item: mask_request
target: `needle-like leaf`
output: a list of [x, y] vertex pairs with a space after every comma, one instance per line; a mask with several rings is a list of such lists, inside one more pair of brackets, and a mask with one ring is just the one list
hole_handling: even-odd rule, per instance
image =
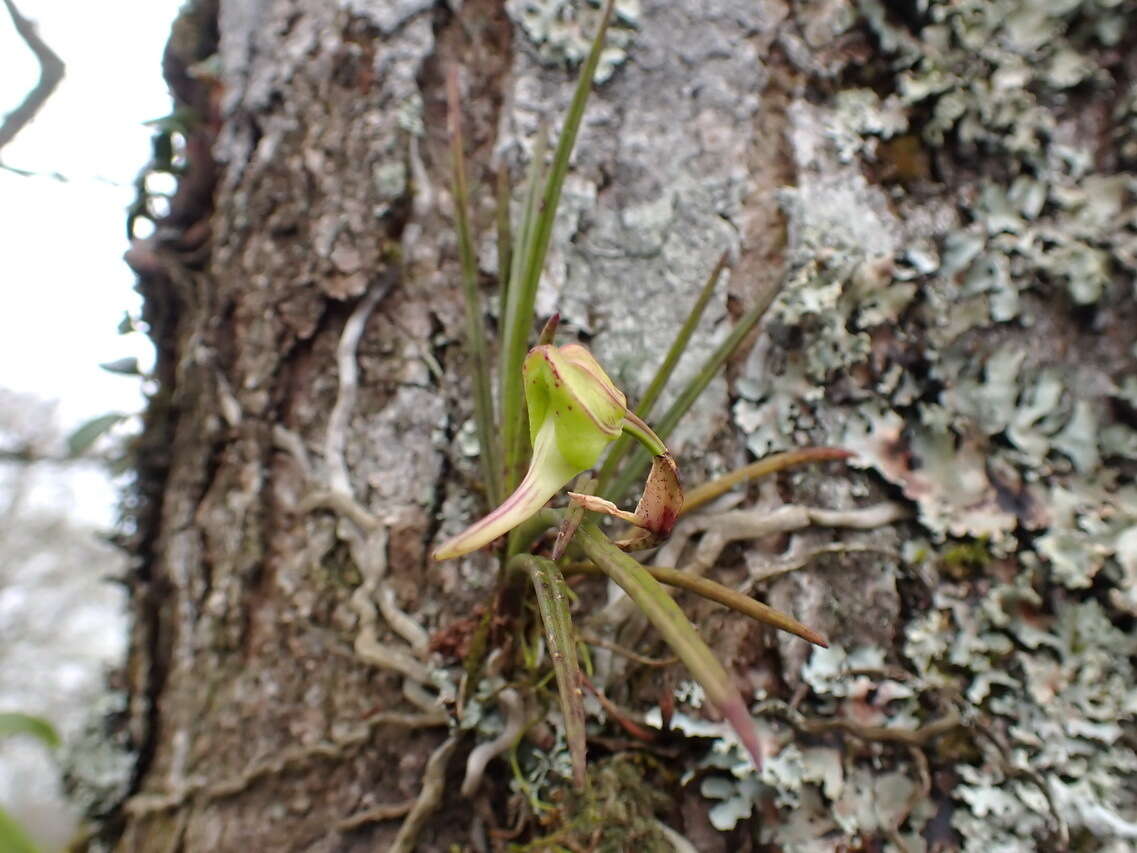
[[521, 367], [527, 351], [536, 294], [536, 281], [529, 287], [524, 286], [523, 275], [527, 257], [532, 250], [538, 215], [538, 189], [543, 179], [548, 127], [542, 125], [538, 132], [527, 182], [525, 198], [520, 225], [511, 259], [509, 280], [503, 295], [505, 307], [502, 317], [503, 335], [500, 356], [500, 418], [504, 468], [503, 485], [506, 491], [513, 489], [522, 478], [529, 449], [524, 407]]
[[[519, 373], [526, 352], [538, 282], [543, 268], [564, 181], [613, 12], [615, 0], [606, 0], [597, 32], [594, 36], [589, 54], [582, 66], [539, 202], [529, 209], [532, 214], [522, 226], [521, 251], [513, 253], [513, 267], [517, 274], [511, 276], [507, 301], [506, 334], [502, 352], [502, 427], [506, 466], [505, 483], [507, 490], [519, 481], [524, 470], [525, 442]], [[538, 170], [531, 171], [530, 193], [535, 189]], [[542, 148], [534, 156], [543, 164], [544, 153]]]
[[838, 448], [822, 447], [809, 447], [773, 454], [692, 489], [685, 497], [682, 513], [686, 514], [717, 498], [739, 484], [804, 463], [819, 461], [846, 459], [853, 455], [850, 451]]
[[[668, 585], [694, 593], [777, 629], [793, 634], [815, 645], [828, 648], [828, 642], [822, 635], [782, 612], [733, 589], [710, 579], [671, 568], [645, 565], [645, 569], [657, 580]], [[601, 571], [597, 566], [587, 563], [575, 563], [565, 568], [570, 573], [597, 573]]]
[[468, 192], [463, 151], [458, 74], [458, 68], [451, 65], [447, 77], [448, 123], [451, 151], [452, 182], [465, 307], [467, 340], [471, 359], [474, 390], [475, 416], [480, 452], [480, 463], [490, 505], [497, 505], [503, 497], [501, 464], [497, 443], [498, 432], [495, 424], [491, 383], [480, 296], [477, 281], [477, 266], [468, 211]]
[[[664, 441], [725, 363], [731, 357], [767, 311], [780, 289], [780, 282], [773, 282], [758, 294], [756, 302], [739, 321], [730, 334], [708, 359], [699, 372], [686, 386], [656, 425], [656, 432]], [[641, 478], [650, 461], [648, 453], [640, 448], [624, 467], [614, 485], [605, 492], [606, 496], [617, 501], [626, 493], [632, 484]]]
[[[727, 262], [727, 253], [724, 252], [720, 257], [665, 357], [635, 410], [639, 418], [647, 420], [659, 395], [666, 386], [704, 312]], [[632, 449], [632, 435], [620, 436], [610, 451], [598, 474], [598, 492], [603, 493], [628, 450]]]

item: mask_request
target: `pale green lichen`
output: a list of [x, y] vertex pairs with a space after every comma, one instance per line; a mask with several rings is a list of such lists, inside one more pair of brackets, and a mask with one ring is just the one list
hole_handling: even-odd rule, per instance
[[[927, 681], [966, 689], [967, 698], [989, 718], [982, 724], [991, 732], [1006, 732], [1005, 757], [991, 752], [982, 763], [957, 765], [963, 783], [953, 793], [971, 807], [957, 812], [953, 820], [972, 848], [1019, 844], [1032, 836], [1040, 843], [1055, 832], [1048, 792], [1066, 825], [1096, 832], [1104, 815], [1116, 820], [1116, 826], [1131, 825], [1137, 813], [1133, 807], [1132, 788], [1137, 770], [1137, 752], [1121, 738], [1137, 718], [1137, 689], [1130, 657], [1137, 649], [1136, 639], [1112, 625], [1097, 602], [1059, 604], [1054, 615], [1041, 615], [1033, 610], [1040, 602], [1026, 578], [994, 588], [978, 607], [946, 590], [938, 596], [934, 609], [917, 620], [910, 629], [907, 655]], [[1033, 778], [1016, 774], [1029, 771]]]
[[[1118, 626], [1137, 613], [1137, 494], [1130, 461], [1137, 457], [1137, 367], [1129, 322], [1137, 272], [1137, 176], [1123, 169], [1137, 158], [1137, 88], [1112, 94], [1111, 49], [1133, 35], [1133, 9], [1111, 0], [930, 0], [899, 11], [877, 0], [860, 0], [862, 17], [891, 62], [892, 80], [795, 102], [788, 111], [798, 182], [780, 196], [790, 227], [791, 274], [734, 386], [733, 418], [756, 456], [812, 442], [834, 442], [857, 452], [859, 463], [900, 488], [915, 507], [925, 537], [906, 549], [910, 571], [932, 594], [932, 604], [897, 628], [910, 678], [886, 709], [858, 701], [859, 680], [843, 651], [815, 652], [800, 677], [810, 690], [801, 711], [912, 728], [928, 721], [932, 697], [957, 696], [968, 732], [988, 728], [1006, 752], [972, 733], [968, 749], [951, 753], [959, 781], [949, 792], [953, 825], [967, 850], [1042, 849], [1057, 843], [1064, 824], [1095, 851], [1137, 838], [1135, 640]], [[780, 778], [762, 776], [769, 797], [782, 807], [778, 841], [791, 850], [890, 827], [805, 779], [799, 740], [786, 735]], [[719, 776], [709, 789], [723, 815], [740, 816], [751, 789]], [[923, 832], [935, 797], [917, 803], [898, 830], [903, 838]], [[982, 543], [983, 560], [954, 565], [948, 555], [962, 543]], [[912, 768], [898, 758], [870, 774], [914, 779]], [[1098, 114], [1112, 116], [1114, 149], [1102, 151]], [[932, 183], [942, 169], [953, 194]], [[877, 649], [878, 665], [899, 663]], [[876, 691], [889, 679], [870, 678]]]

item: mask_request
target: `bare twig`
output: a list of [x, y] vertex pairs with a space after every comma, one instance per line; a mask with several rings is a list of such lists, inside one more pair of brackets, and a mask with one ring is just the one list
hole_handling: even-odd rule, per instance
[[956, 709], [950, 708], [944, 716], [914, 729], [894, 727], [863, 725], [844, 718], [808, 718], [779, 702], [769, 702], [761, 706], [760, 713], [770, 713], [781, 718], [801, 733], [814, 736], [837, 731], [843, 732], [865, 742], [892, 743], [912, 747], [924, 747], [933, 740], [956, 729], [965, 728], [966, 724]]
[[9, 143], [35, 116], [57, 87], [65, 72], [64, 63], [39, 36], [33, 23], [22, 16], [11, 0], [3, 0], [17, 33], [36, 57], [40, 66], [40, 76], [38, 82], [19, 105], [0, 122], [0, 150]]
[[395, 597], [394, 589], [389, 586], [384, 586], [378, 592], [378, 608], [391, 629], [406, 641], [416, 653], [423, 655], [427, 653], [429, 642], [429, 635], [416, 621], [398, 607]]
[[636, 714], [622, 708], [610, 699], [585, 676], [581, 673], [581, 683], [596, 699], [609, 717], [613, 720], [631, 736], [640, 742], [651, 743], [656, 739], [656, 731], [647, 728], [638, 718]]
[[705, 533], [695, 552], [694, 559], [682, 570], [702, 576], [715, 562], [724, 548], [732, 542], [747, 539], [756, 539], [779, 533], [789, 533], [812, 525], [861, 529], [871, 529], [908, 517], [910, 510], [901, 504], [886, 502], [867, 507], [837, 511], [788, 504], [772, 511], [758, 508], [729, 511], [707, 516], [695, 516], [683, 525], [683, 532], [690, 535], [701, 530]]
[[273, 426], [273, 442], [275, 447], [289, 454], [296, 464], [306, 483], [311, 483], [313, 479], [313, 469], [305, 446], [299, 435], [280, 424]]
[[685, 837], [673, 829], [657, 819], [652, 820], [657, 830], [671, 845], [677, 853], [697, 853], [697, 848]]
[[[348, 544], [351, 555], [362, 576], [362, 580], [349, 602], [359, 618], [359, 627], [354, 646], [357, 656], [375, 666], [396, 671], [420, 684], [430, 684], [428, 669], [416, 656], [427, 652], [428, 636], [426, 631], [397, 606], [393, 590], [381, 584], [387, 570], [387, 530], [382, 521], [356, 500], [351, 487], [344, 456], [347, 432], [358, 390], [357, 354], [359, 343], [370, 315], [390, 289], [388, 283], [373, 287], [361, 300], [346, 322], [337, 346], [338, 393], [328, 420], [324, 445], [325, 472], [322, 479], [315, 473], [302, 440], [294, 433], [282, 427], [274, 429], [274, 444], [292, 455], [312, 490], [299, 504], [298, 509], [302, 514], [318, 508], [332, 509], [346, 521], [339, 525], [338, 534]], [[411, 651], [380, 642], [377, 628], [378, 612], [396, 633], [410, 644]]]
[[351, 494], [328, 490], [317, 490], [310, 493], [299, 503], [298, 510], [302, 513], [306, 513], [318, 508], [325, 508], [333, 510], [349, 519], [361, 529], [366, 532], [372, 532], [380, 526], [380, 521], [359, 503], [355, 499]]
[[828, 554], [870, 553], [879, 554], [892, 559], [900, 559], [900, 554], [895, 550], [870, 544], [850, 542], [838, 542], [813, 548], [803, 547], [795, 540], [787, 552], [775, 562], [758, 568], [751, 566], [749, 578], [740, 591], [746, 592], [758, 584], [802, 568], [822, 556]]
[[359, 627], [354, 646], [356, 654], [365, 661], [381, 668], [394, 670], [422, 684], [430, 684], [427, 667], [406, 650], [382, 643], [378, 639], [377, 628], [378, 614], [375, 602], [383, 594], [379, 584], [387, 570], [387, 532], [385, 527], [380, 527], [365, 536], [353, 530], [347, 537], [352, 554], [363, 577], [362, 581], [351, 596], [350, 603], [359, 618]]

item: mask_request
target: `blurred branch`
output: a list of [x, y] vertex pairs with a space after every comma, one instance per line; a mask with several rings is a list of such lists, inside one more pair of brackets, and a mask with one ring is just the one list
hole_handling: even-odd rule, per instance
[[40, 63], [40, 77], [36, 85], [19, 105], [0, 122], [0, 150], [16, 136], [35, 116], [54, 91], [64, 76], [65, 64], [39, 36], [34, 25], [20, 14], [11, 0], [3, 0], [11, 18], [16, 31]]
[[23, 465], [34, 465], [43, 463], [61, 465], [67, 465], [79, 463], [101, 462], [105, 463], [113, 461], [111, 455], [99, 453], [86, 453], [79, 455], [40, 452], [31, 448], [0, 448], [0, 463], [7, 463]]

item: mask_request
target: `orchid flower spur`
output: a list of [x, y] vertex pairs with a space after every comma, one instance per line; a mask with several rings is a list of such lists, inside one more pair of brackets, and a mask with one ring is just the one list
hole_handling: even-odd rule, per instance
[[[530, 467], [515, 491], [494, 511], [439, 547], [433, 554], [436, 561], [457, 557], [482, 547], [527, 520], [575, 476], [595, 465], [606, 447], [626, 429], [647, 445], [657, 457], [667, 451], [662, 442], [641, 419], [628, 410], [624, 394], [613, 383], [590, 352], [578, 343], [557, 347], [546, 343], [531, 349], [522, 366], [523, 380], [532, 448]], [[680, 491], [678, 507], [683, 505]]]

